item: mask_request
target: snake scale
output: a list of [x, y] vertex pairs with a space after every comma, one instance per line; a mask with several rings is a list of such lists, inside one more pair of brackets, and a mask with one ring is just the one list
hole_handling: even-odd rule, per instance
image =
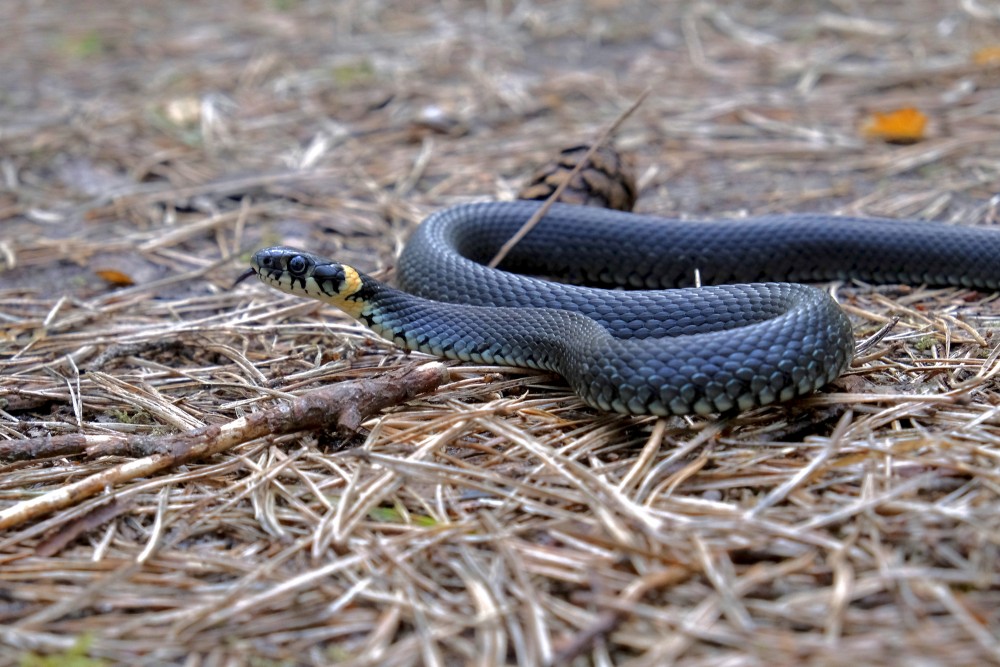
[[[540, 202], [518, 201], [459, 205], [433, 214], [420, 225], [399, 257], [397, 290], [346, 265], [281, 245], [256, 252], [247, 273], [278, 289], [331, 302], [399, 346], [453, 359], [551, 370], [562, 375], [587, 404], [599, 409], [631, 414], [677, 415], [743, 411], [813, 392], [842, 373], [852, 360], [854, 343], [850, 321], [828, 293], [802, 282], [856, 279], [870, 282], [961, 286], [994, 290], [1000, 285], [1000, 230], [908, 220], [797, 214], [697, 222], [556, 203], [496, 270], [483, 265], [538, 209]], [[561, 277], [565, 284], [531, 276]]]

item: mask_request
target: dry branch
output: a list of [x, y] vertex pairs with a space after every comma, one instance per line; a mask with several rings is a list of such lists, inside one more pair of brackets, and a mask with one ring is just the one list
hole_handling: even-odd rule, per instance
[[48, 512], [68, 506], [126, 481], [220, 452], [257, 438], [308, 430], [335, 428], [343, 432], [355, 432], [366, 418], [387, 407], [405, 402], [418, 395], [432, 391], [446, 380], [448, 372], [444, 365], [433, 362], [416, 367], [402, 368], [378, 377], [347, 381], [308, 392], [284, 405], [243, 417], [223, 425], [211, 425], [184, 433], [164, 436], [50, 436], [11, 441], [0, 444], [0, 459], [9, 460], [84, 453], [89, 457], [108, 456], [138, 456], [142, 458], [112, 467], [79, 481], [0, 511], [0, 530], [9, 529]]

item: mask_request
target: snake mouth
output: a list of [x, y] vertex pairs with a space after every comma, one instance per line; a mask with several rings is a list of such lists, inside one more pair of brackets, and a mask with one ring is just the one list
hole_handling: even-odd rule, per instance
[[248, 278], [257, 274], [256, 268], [252, 267], [244, 272], [235, 280], [230, 289], [234, 288], [239, 284], [244, 281]]

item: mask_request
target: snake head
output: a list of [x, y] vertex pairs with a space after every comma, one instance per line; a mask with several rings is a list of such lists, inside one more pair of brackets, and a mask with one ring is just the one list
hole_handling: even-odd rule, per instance
[[311, 297], [333, 304], [356, 318], [359, 314], [359, 295], [365, 283], [363, 275], [350, 266], [294, 248], [285, 246], [274, 246], [259, 250], [251, 257], [250, 268], [238, 278], [237, 283], [255, 273], [261, 281], [278, 290], [298, 296]]
[[317, 267], [324, 259], [292, 247], [282, 246], [275, 246], [261, 249], [254, 253], [250, 261], [250, 271], [256, 274], [264, 282], [283, 291], [294, 293], [301, 293], [305, 288], [305, 281], [309, 280]]

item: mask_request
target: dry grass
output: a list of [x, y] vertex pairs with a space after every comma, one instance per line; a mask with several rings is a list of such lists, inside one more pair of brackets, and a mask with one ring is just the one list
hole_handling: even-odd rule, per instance
[[[430, 210], [473, 198], [509, 198], [530, 170], [563, 146], [593, 137], [649, 85], [653, 93], [618, 135], [641, 167], [641, 210], [670, 216], [816, 210], [995, 224], [1000, 158], [1000, 67], [972, 63], [975, 50], [996, 45], [999, 18], [986, 2], [938, 3], [832, 3], [820, 15], [791, 0], [748, 4], [631, 2], [255, 3], [233, 1], [167, 9], [161, 3], [7, 3], [0, 8], [0, 147], [0, 436], [9, 439], [50, 435], [170, 434], [228, 422], [320, 385], [363, 378], [413, 361], [322, 305], [277, 295], [254, 283], [228, 290], [251, 248], [275, 242], [304, 245], [372, 270], [386, 269], [413, 226]], [[14, 664], [30, 652], [63, 653], [84, 635], [92, 658], [135, 665], [508, 664], [982, 664], [1000, 662], [1000, 395], [997, 391], [997, 295], [958, 290], [836, 285], [863, 341], [895, 316], [900, 322], [831, 390], [785, 407], [759, 410], [736, 419], [628, 419], [593, 413], [552, 377], [491, 367], [455, 366], [442, 389], [367, 421], [358, 437], [304, 434], [253, 440], [206, 459], [119, 484], [0, 533], [0, 664]], [[127, 462], [123, 457], [55, 456], [0, 465], [0, 512]], [[856, 126], [867, 111], [914, 104], [931, 117], [930, 137], [909, 147], [859, 140]], [[109, 269], [136, 283], [114, 287]]]

